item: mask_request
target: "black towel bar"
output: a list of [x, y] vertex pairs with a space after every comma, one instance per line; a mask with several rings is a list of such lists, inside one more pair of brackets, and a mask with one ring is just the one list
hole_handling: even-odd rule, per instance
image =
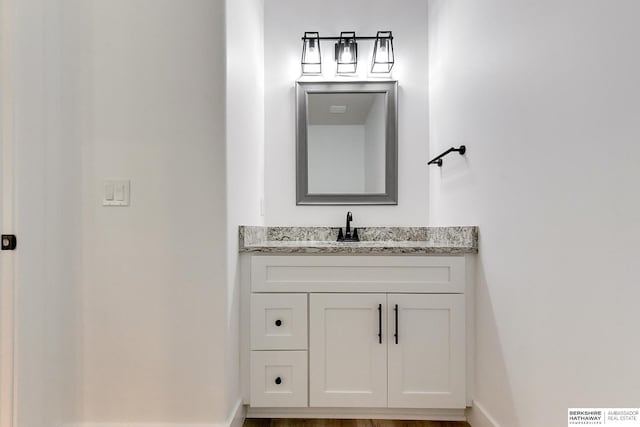
[[427, 165], [436, 164], [440, 167], [442, 167], [443, 163], [443, 162], [442, 158], [452, 152], [457, 152], [461, 155], [464, 155], [466, 151], [466, 145], [462, 145], [458, 148], [452, 147], [427, 163], [429, 164]]

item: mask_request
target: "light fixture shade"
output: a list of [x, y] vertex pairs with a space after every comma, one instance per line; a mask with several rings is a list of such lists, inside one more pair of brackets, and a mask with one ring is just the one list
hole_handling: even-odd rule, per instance
[[322, 74], [322, 58], [320, 46], [319, 32], [305, 32], [303, 40], [303, 47], [301, 64], [302, 68], [302, 74]]
[[390, 73], [394, 63], [393, 41], [392, 32], [390, 31], [378, 31], [375, 42], [373, 55], [371, 73]]
[[335, 53], [337, 65], [337, 74], [351, 74], [356, 73], [357, 67], [357, 45], [355, 32], [341, 32], [339, 40], [335, 47]]

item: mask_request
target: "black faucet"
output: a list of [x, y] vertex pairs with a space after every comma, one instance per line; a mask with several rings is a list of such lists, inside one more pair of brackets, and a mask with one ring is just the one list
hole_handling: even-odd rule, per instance
[[345, 237], [348, 238], [351, 236], [351, 229], [350, 225], [352, 220], [353, 220], [352, 212], [349, 211], [346, 216], [346, 222], [345, 233]]
[[353, 218], [352, 212], [348, 211], [346, 218], [346, 223], [345, 232], [343, 236], [342, 228], [339, 229], [338, 239], [336, 240], [340, 241], [355, 242], [359, 242], [359, 237], [357, 232], [357, 228], [354, 227], [352, 234], [351, 229], [351, 222]]

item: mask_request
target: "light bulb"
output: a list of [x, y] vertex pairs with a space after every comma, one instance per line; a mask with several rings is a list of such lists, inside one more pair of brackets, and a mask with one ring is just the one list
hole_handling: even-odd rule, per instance
[[386, 41], [380, 40], [378, 44], [379, 53], [383, 55], [387, 55], [387, 48]]
[[315, 43], [311, 44], [310, 45], [306, 55], [306, 62], [313, 63], [320, 63], [320, 52]]
[[337, 68], [336, 70], [338, 74], [352, 74], [356, 72], [357, 64], [357, 45], [355, 32], [341, 32], [339, 41], [335, 45], [335, 58], [337, 62]]
[[343, 62], [348, 63], [352, 61], [352, 55], [351, 50], [349, 45], [346, 45], [343, 50], [342, 53], [341, 58], [341, 62]]

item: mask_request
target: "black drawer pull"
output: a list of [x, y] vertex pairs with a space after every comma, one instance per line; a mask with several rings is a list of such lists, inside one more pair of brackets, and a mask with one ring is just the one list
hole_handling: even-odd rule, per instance
[[396, 304], [394, 309], [395, 313], [395, 335], [394, 333], [395, 340], [395, 344], [398, 344], [398, 314], [399, 308], [398, 310], [398, 305]]
[[283, 322], [279, 319], [275, 321], [275, 326], [279, 327], [281, 326]]
[[281, 377], [277, 377], [275, 380], [275, 384], [279, 385], [283, 382], [282, 381]]
[[379, 320], [378, 318], [379, 322], [378, 321], [379, 330], [378, 335], [379, 343], [382, 344], [382, 304], [379, 304], [378, 308]]

